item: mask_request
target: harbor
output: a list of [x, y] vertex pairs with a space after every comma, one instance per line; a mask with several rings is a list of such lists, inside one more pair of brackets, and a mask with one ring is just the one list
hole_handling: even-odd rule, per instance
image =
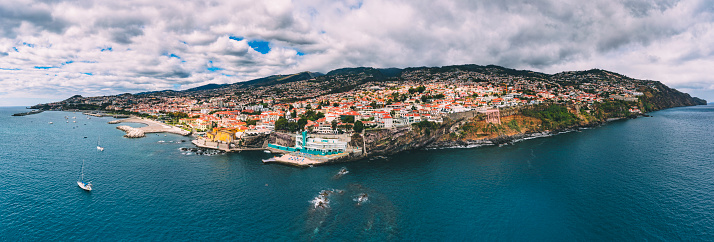
[[362, 149], [358, 147], [349, 146], [349, 136], [343, 135], [323, 135], [309, 134], [306, 132], [290, 134], [288, 133], [275, 133], [256, 135], [245, 135], [244, 132], [237, 132], [221, 135], [227, 131], [223, 130], [209, 132], [204, 136], [200, 136], [191, 142], [197, 147], [218, 150], [225, 152], [262, 151], [279, 155], [266, 159], [262, 159], [263, 163], [274, 163], [299, 167], [309, 167], [341, 161], [354, 158], [362, 155]]

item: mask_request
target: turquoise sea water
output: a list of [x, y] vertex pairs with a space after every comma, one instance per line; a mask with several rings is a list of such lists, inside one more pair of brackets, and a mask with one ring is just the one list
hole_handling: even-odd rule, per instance
[[[107, 123], [111, 118], [88, 118], [80, 113], [50, 112], [21, 117], [10, 117], [12, 113], [26, 111], [21, 108], [0, 108], [0, 241], [91, 240], [168, 240], [173, 241], [216, 240], [486, 240], [548, 241], [659, 240], [689, 241], [712, 240], [714, 235], [714, 105], [670, 109], [652, 113], [653, 117], [613, 122], [602, 127], [529, 140], [502, 147], [414, 151], [382, 159], [302, 169], [276, 165], [263, 165], [260, 160], [271, 156], [260, 151], [213, 156], [184, 155], [178, 148], [192, 145], [174, 142], [189, 138], [175, 135], [152, 135], [139, 139], [122, 138], [124, 133]], [[84, 159], [86, 176], [94, 185], [94, 192], [85, 192], [75, 184]], [[322, 190], [336, 191], [328, 195], [329, 207], [315, 209], [312, 202]], [[350, 172], [342, 177], [334, 176], [344, 165]], [[95, 147], [100, 135], [105, 152], [98, 152]], [[358, 204], [356, 197], [367, 193], [367, 200]]]

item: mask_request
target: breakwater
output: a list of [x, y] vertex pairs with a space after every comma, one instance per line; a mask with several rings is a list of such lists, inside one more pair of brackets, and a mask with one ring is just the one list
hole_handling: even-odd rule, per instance
[[116, 128], [125, 132], [127, 133], [123, 136], [125, 137], [130, 138], [138, 138], [145, 137], [145, 133], [143, 130], [136, 128], [131, 127], [129, 126], [124, 125], [120, 126], [117, 126]]
[[177, 134], [185, 136], [191, 134], [191, 132], [153, 120], [146, 119], [134, 117], [125, 119], [117, 120], [108, 122], [109, 124], [128, 123], [139, 123], [146, 124], [146, 127], [135, 128], [127, 126], [119, 126], [116, 128], [128, 133], [124, 137], [134, 138], [138, 138], [145, 137], [145, 133], [159, 133], [164, 132]]
[[34, 111], [20, 113], [16, 113], [11, 116], [23, 116], [35, 114], [41, 113], [44, 111], [42, 110], [32, 110]]

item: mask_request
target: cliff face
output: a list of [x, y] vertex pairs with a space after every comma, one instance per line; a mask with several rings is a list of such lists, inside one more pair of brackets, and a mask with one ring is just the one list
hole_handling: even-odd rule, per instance
[[365, 133], [364, 139], [366, 143], [368, 156], [393, 154], [403, 151], [424, 148], [461, 147], [501, 144], [528, 137], [545, 135], [575, 128], [597, 126], [613, 119], [628, 118], [637, 118], [637, 114], [628, 112], [628, 108], [638, 106], [647, 111], [652, 111], [675, 107], [706, 104], [706, 102], [660, 84], [658, 88], [644, 93], [639, 102], [632, 102], [612, 101], [593, 106], [591, 110], [586, 111], [580, 106], [568, 106], [552, 104], [506, 112], [508, 116], [501, 117], [501, 124], [488, 123], [480, 116], [460, 118], [456, 120], [446, 119], [443, 123], [433, 127], [418, 127], [414, 126], [391, 129], [370, 130]]
[[293, 135], [292, 134], [276, 132], [272, 132], [268, 138], [268, 142], [272, 144], [276, 144], [281, 146], [290, 147], [294, 147], [295, 145], [295, 139]]
[[412, 126], [389, 129], [369, 130], [365, 132], [364, 139], [368, 156], [377, 155], [389, 155], [404, 151], [417, 149], [425, 147], [436, 141], [441, 137], [447, 134], [453, 122], [449, 121], [445, 121], [443, 124], [432, 127], [424, 127]]
[[240, 144], [241, 147], [250, 148], [259, 148], [263, 147], [265, 140], [269, 138], [269, 135], [261, 134], [262, 135], [251, 136], [247, 136], [243, 137], [242, 141]]

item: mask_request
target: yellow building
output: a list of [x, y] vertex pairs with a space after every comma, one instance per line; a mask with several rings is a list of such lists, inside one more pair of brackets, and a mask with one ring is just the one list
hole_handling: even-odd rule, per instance
[[231, 143], [236, 140], [235, 139], [236, 135], [237, 132], [241, 132], [243, 130], [236, 128], [215, 128], [211, 131], [206, 133], [206, 135], [207, 139], [214, 142], [218, 142]]

